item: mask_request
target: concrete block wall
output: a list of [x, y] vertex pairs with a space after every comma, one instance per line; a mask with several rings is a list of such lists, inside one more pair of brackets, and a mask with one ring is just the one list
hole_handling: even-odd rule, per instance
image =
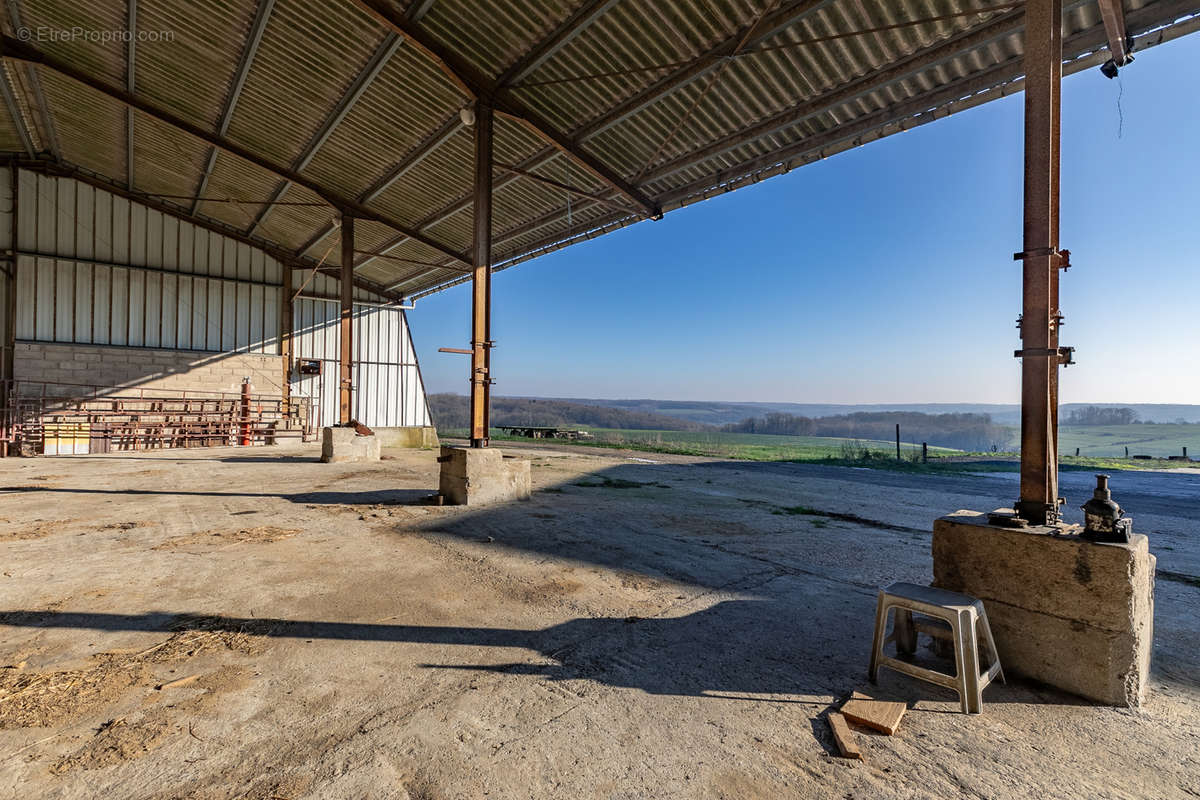
[[16, 342], [14, 376], [17, 381], [41, 381], [110, 387], [158, 389], [174, 391], [240, 392], [243, 377], [250, 377], [255, 394], [280, 395], [283, 390], [283, 356], [243, 353], [223, 353], [93, 345], [31, 342]]

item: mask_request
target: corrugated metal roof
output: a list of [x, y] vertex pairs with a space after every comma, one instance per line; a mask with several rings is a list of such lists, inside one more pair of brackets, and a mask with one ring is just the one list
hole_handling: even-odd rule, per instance
[[[378, 289], [416, 297], [465, 279], [461, 257], [471, 246], [472, 135], [457, 119], [472, 98], [459, 84], [477, 82], [498, 99], [495, 140], [494, 257], [499, 269], [644, 218], [617, 182], [666, 212], [1020, 89], [1024, 12], [995, 0], [441, 0], [430, 4], [397, 0], [137, 0], [137, 29], [157, 37], [137, 42], [132, 70], [134, 94], [153, 107], [219, 136], [227, 114], [227, 140], [330, 194], [360, 203], [382, 218], [359, 223], [357, 276]], [[252, 238], [309, 264], [338, 265], [336, 209], [318, 194], [222, 150], [210, 164], [211, 145], [138, 111], [133, 127], [134, 192], [149, 193]], [[19, 113], [0, 112], [0, 150], [24, 156], [20, 124], [46, 157], [124, 187], [128, 121], [123, 103], [47, 68], [7, 60], [5, 72]], [[20, 38], [25, 27], [35, 48], [122, 90], [130, 80], [127, 44], [110, 36], [45, 36], [46, 31], [122, 32], [127, 24], [128, 0], [8, 0], [5, 33]], [[1200, 1], [1125, 0], [1127, 24], [1142, 48], [1200, 27]], [[1064, 1], [1064, 51], [1069, 72], [1106, 59], [1104, 27], [1095, 0]], [[265, 20], [256, 50], [250, 54], [256, 19]], [[582, 156], [563, 153], [554, 138]]]

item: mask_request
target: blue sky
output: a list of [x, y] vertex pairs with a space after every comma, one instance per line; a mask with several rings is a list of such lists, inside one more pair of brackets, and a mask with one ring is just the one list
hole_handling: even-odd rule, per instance
[[[1017, 317], [1020, 310], [1020, 266], [1010, 258], [1021, 245], [1022, 95], [1012, 96], [833, 157], [761, 183], [497, 273], [493, 280], [494, 392], [502, 395], [856, 403], [943, 402], [1018, 402]], [[1075, 266], [1062, 278], [1063, 344], [1075, 346], [1077, 364], [1063, 372], [1062, 402], [1200, 402], [1200, 103], [1196, 102], [1200, 34], [1145, 51], [1112, 82], [1092, 68], [1064, 80], [1061, 242]], [[428, 391], [467, 392], [467, 358], [435, 352], [439, 346], [465, 347], [469, 338], [470, 287], [462, 286], [420, 300], [409, 315]]]

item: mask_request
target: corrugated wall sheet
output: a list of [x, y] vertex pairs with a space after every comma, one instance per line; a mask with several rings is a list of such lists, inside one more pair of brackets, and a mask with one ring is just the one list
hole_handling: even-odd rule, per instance
[[[405, 313], [402, 309], [356, 304], [354, 308], [353, 331], [355, 369], [353, 402], [355, 419], [373, 427], [431, 426], [425, 392]], [[304, 376], [293, 382], [293, 393], [319, 400], [320, 425], [336, 424], [338, 413], [338, 355], [340, 344], [339, 305], [329, 301], [301, 298], [294, 303], [294, 349], [296, 359], [319, 360], [322, 365], [321, 376]]]
[[[10, 304], [12, 300], [11, 295], [15, 290], [15, 284], [12, 278], [13, 261], [2, 261], [0, 265], [3, 269], [0, 279], [0, 338], [0, 367], [0, 379], [6, 379], [11, 376], [14, 357], [13, 349], [9, 346]], [[13, 172], [9, 169], [0, 168], [0, 249], [7, 251], [12, 247], [12, 237], [11, 218], [13, 199], [11, 188]]]
[[21, 340], [138, 346], [226, 352], [279, 353], [282, 267], [260, 250], [71, 179], [20, 171], [17, 214], [18, 262], [16, 339]]
[[[15, 340], [72, 344], [97, 344], [227, 353], [242, 352], [273, 355], [281, 353], [282, 265], [263, 251], [73, 179], [17, 171], [16, 248], [17, 281], [9, 282], [7, 269], [0, 279], [4, 292], [16, 288]], [[372, 426], [422, 426], [432, 424], [404, 310], [371, 304], [375, 295], [355, 289], [355, 417]], [[301, 297], [293, 303], [294, 357], [322, 360], [322, 377], [296, 379], [291, 386], [296, 394], [321, 399], [321, 423], [336, 422], [339, 336], [337, 302]], [[11, 170], [0, 168], [0, 249], [11, 248], [13, 199]], [[340, 286], [336, 278], [297, 272], [305, 293], [336, 297]], [[5, 321], [6, 302], [0, 304], [0, 332]]]

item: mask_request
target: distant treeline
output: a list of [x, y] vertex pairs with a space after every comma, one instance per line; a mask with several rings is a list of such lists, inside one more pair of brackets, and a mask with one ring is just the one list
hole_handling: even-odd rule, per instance
[[1061, 424], [1070, 425], [1091, 425], [1096, 426], [1125, 425], [1137, 422], [1137, 415], [1135, 411], [1129, 408], [1121, 407], [1120, 408], [1089, 406], [1085, 408], [1072, 410], [1061, 420]]
[[[664, 415], [614, 408], [587, 405], [553, 399], [492, 397], [490, 420], [492, 426], [589, 427], [646, 430], [693, 431], [712, 430], [710, 426]], [[449, 393], [428, 395], [428, 400], [435, 425], [441, 430], [469, 428], [469, 401], [466, 396]]]
[[784, 413], [770, 413], [723, 426], [722, 430], [729, 432], [881, 440], [893, 440], [897, 422], [901, 427], [901, 438], [907, 442], [923, 442], [933, 445], [965, 450], [978, 451], [1005, 449], [1010, 445], [1012, 436], [1009, 428], [993, 423], [989, 415], [972, 413], [944, 414], [927, 414], [915, 412], [860, 412], [851, 414], [812, 418]]

